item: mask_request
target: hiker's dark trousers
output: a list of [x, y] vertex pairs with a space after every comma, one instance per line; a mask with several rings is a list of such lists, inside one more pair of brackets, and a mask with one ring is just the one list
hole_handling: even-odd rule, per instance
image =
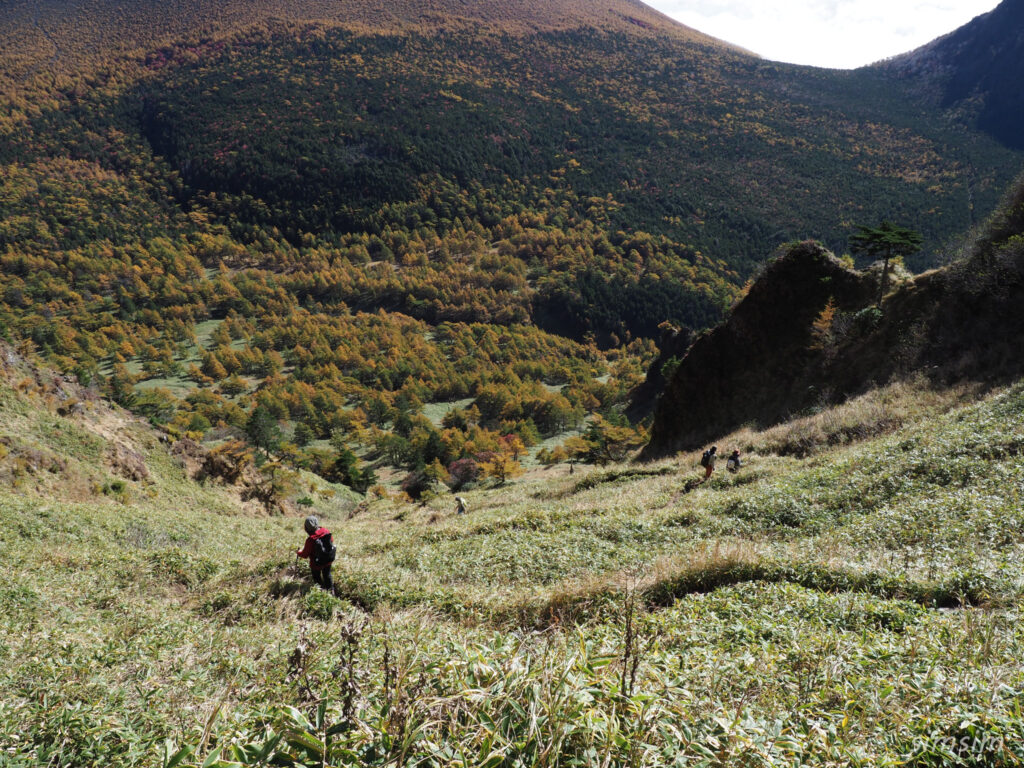
[[333, 584], [331, 574], [331, 565], [320, 568], [312, 568], [311, 573], [314, 580], [322, 589], [329, 591], [333, 589]]

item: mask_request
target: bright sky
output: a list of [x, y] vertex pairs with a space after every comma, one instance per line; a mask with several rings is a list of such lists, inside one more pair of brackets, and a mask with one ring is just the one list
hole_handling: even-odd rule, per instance
[[914, 49], [961, 26], [976, 16], [991, 10], [999, 4], [998, 0], [776, 0], [772, 2], [753, 0], [644, 0], [648, 5], [697, 30], [743, 47], [768, 59], [823, 67], [854, 68]]

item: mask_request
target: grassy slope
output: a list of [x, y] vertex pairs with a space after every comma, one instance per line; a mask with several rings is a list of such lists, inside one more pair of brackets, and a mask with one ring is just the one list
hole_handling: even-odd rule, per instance
[[[697, 474], [694, 455], [655, 465], [577, 471], [540, 470], [504, 488], [469, 492], [470, 515], [453, 517], [447, 497], [422, 508], [377, 499], [353, 519], [328, 518], [341, 548], [335, 576], [346, 599], [311, 592], [289, 553], [300, 540], [298, 519], [247, 517], [224, 492], [191, 484], [169, 454], [139, 426], [119, 422], [95, 404], [83, 416], [59, 417], [45, 401], [0, 387], [4, 431], [21, 440], [0, 468], [27, 446], [68, 458], [65, 472], [23, 473], [17, 490], [0, 489], [0, 558], [5, 609], [0, 623], [0, 765], [153, 765], [163, 738], [193, 746], [201, 757], [234, 739], [239, 751], [222, 755], [253, 765], [271, 730], [288, 734], [293, 745], [277, 747], [283, 759], [321, 766], [316, 709], [322, 699], [327, 725], [338, 724], [327, 764], [402, 762], [402, 756], [438, 764], [515, 764], [666, 764], [681, 755], [722, 765], [743, 754], [755, 764], [886, 764], [915, 755], [925, 764], [962, 764], [968, 752], [990, 766], [1021, 744], [1022, 635], [1017, 626], [1021, 581], [1024, 385], [965, 406], [959, 395], [892, 390], [765, 434], [739, 433], [723, 443], [751, 450], [745, 471], [685, 493], [686, 480]], [[104, 441], [132, 438], [152, 476], [115, 496], [83, 491], [103, 480]], [[631, 604], [640, 660], [623, 685], [624, 631]], [[838, 448], [827, 446], [859, 423], [866, 435], [879, 425], [906, 424], [896, 432]], [[784, 456], [796, 444], [808, 458]]]

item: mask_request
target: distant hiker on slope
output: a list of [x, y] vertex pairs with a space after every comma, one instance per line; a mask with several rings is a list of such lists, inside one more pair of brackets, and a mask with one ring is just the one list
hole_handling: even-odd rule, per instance
[[455, 513], [459, 515], [466, 514], [468, 510], [465, 499], [460, 496], [455, 496], [456, 503]]
[[317, 517], [311, 515], [305, 519], [304, 528], [308, 536], [302, 549], [296, 552], [297, 557], [310, 559], [311, 574], [315, 582], [324, 590], [331, 591], [333, 587], [331, 568], [336, 556], [336, 548], [332, 540], [332, 534], [325, 528], [320, 526]]
[[713, 446], [709, 449], [704, 451], [701, 458], [700, 463], [705, 470], [705, 478], [700, 482], [706, 482], [711, 476], [714, 470], [717, 457], [717, 446]]
[[739, 452], [738, 450], [734, 450], [727, 460], [726, 469], [732, 473], [737, 473], [741, 466], [742, 466]]

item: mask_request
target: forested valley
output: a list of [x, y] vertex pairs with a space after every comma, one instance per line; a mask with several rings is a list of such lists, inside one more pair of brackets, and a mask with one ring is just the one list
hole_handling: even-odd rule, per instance
[[492, 23], [443, 21], [428, 32], [277, 22], [158, 47], [70, 77], [33, 78], [3, 107], [0, 191], [0, 326], [5, 337], [31, 345], [60, 368], [177, 435], [203, 441], [248, 440], [260, 462], [270, 456], [365, 491], [377, 478], [371, 467], [396, 467], [414, 488], [446, 476], [458, 461], [475, 477], [488, 465], [502, 474], [530, 450], [546, 461], [616, 457], [644, 440], [644, 425], [629, 425], [621, 412], [667, 329], [704, 330], [719, 321], [762, 261], [781, 243], [813, 234], [842, 252], [855, 223], [895, 216], [914, 222], [929, 244], [916, 267], [926, 267], [998, 197], [1018, 154], [906, 97], [893, 79], [877, 71], [835, 72], [766, 62], [721, 46], [659, 34], [585, 27], [522, 33]]

